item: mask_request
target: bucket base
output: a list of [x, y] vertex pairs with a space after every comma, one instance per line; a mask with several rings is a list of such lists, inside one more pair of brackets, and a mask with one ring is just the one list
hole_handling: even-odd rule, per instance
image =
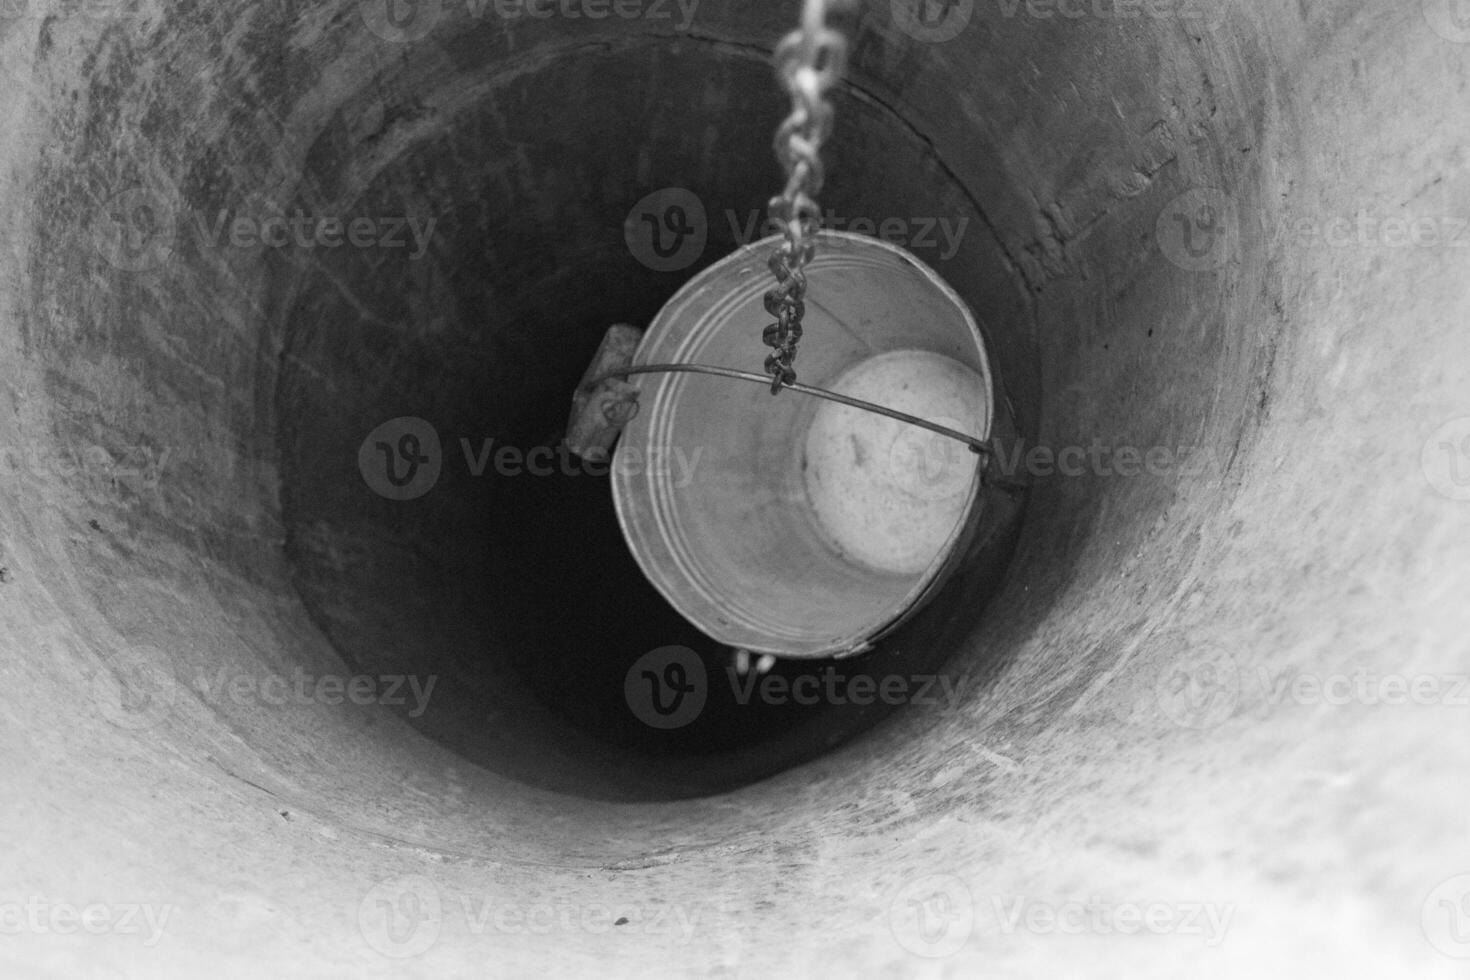
[[[873, 570], [896, 575], [917, 575], [939, 559], [963, 517], [979, 470], [979, 457], [958, 441], [906, 423], [827, 401], [817, 411], [806, 436], [803, 472], [807, 496], [824, 537], [838, 553]], [[986, 431], [989, 397], [983, 377], [957, 361], [928, 350], [902, 350], [885, 353], [861, 362], [840, 376], [832, 387], [840, 393], [894, 408], [965, 432]]]

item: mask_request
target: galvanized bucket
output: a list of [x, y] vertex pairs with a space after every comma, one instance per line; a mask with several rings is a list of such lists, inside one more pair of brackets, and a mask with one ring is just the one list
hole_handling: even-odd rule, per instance
[[[694, 373], [643, 375], [637, 416], [623, 430], [612, 464], [613, 501], [627, 542], [646, 576], [676, 610], [711, 637], [734, 648], [792, 658], [840, 657], [862, 652], [922, 607], [953, 570], [979, 520], [982, 458], [960, 442], [916, 426], [831, 402]], [[801, 382], [870, 401], [988, 439], [995, 412], [995, 388], [981, 332], [970, 309], [937, 274], [904, 250], [877, 239], [830, 231], [821, 234], [809, 277], [805, 333], [797, 364]], [[777, 237], [742, 248], [690, 281], [657, 315], [634, 356], [634, 366], [673, 362], [747, 367], [761, 358], [760, 331], [770, 319], [761, 302], [772, 281], [766, 264]]]

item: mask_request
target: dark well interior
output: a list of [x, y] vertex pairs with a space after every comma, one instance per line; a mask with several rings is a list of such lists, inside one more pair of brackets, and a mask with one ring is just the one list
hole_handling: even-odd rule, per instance
[[[919, 41], [878, 1], [860, 11], [823, 204], [842, 218], [905, 218], [911, 244], [979, 313], [1023, 436], [1050, 446], [1167, 448], [1162, 472], [1038, 478], [1012, 560], [969, 572], [896, 642], [844, 670], [944, 677], [954, 699], [904, 707], [711, 705], [688, 729], [655, 732], [630, 717], [621, 692], [627, 666], [652, 647], [687, 643], [722, 672], [721, 655], [660, 603], [624, 550], [605, 478], [474, 476], [462, 447], [555, 445], [573, 387], [608, 324], [647, 322], [686, 279], [747, 236], [779, 178], [768, 144], [784, 105], [767, 60], [795, 5], [703, 1], [692, 16], [649, 0], [640, 16], [513, 18], [446, 3], [422, 37], [353, 2], [209, 4], [160, 0], [136, 8], [28, 7], [0, 23], [3, 82], [0, 416], [0, 608], [7, 784], [25, 787], [3, 816], [16, 888], [175, 903], [181, 919], [156, 948], [86, 945], [27, 935], [5, 956], [62, 977], [90, 968], [189, 976], [237, 955], [279, 975], [385, 971], [439, 975], [493, 958], [515, 972], [553, 955], [541, 935], [475, 933], [450, 916], [430, 953], [391, 964], [364, 938], [357, 910], [378, 881], [421, 875], [443, 898], [688, 910], [694, 937], [578, 931], [556, 937], [556, 956], [609, 971], [917, 968], [887, 918], [894, 893], [929, 874], [969, 881], [980, 932], [947, 965], [982, 962], [1026, 975], [1170, 975], [1185, 952], [1225, 976], [1265, 957], [1281, 975], [1447, 970], [1420, 934], [1420, 902], [1444, 876], [1469, 867], [1462, 786], [1439, 776], [1470, 761], [1464, 709], [1311, 708], [1271, 702], [1261, 673], [1448, 673], [1465, 664], [1466, 505], [1434, 490], [1420, 450], [1464, 408], [1464, 251], [1356, 240], [1334, 248], [1301, 232], [1348, 216], [1450, 219], [1465, 211], [1466, 51], [1430, 5], [1375, 0], [1220, 2], [1203, 18], [1153, 13], [1041, 17], [1024, 5], [975, 3], [968, 27], [945, 42]], [[1237, 904], [1231, 939], [1210, 950], [1002, 931], [990, 923], [988, 894], [1063, 897], [1100, 892], [1120, 898]], [[221, 211], [254, 218], [304, 214], [434, 219], [426, 248], [248, 248], [209, 238]], [[217, 678], [308, 674], [436, 675], [428, 711], [290, 702], [218, 691]], [[355, 464], [366, 434], [401, 415], [431, 420], [444, 443], [444, 471], [433, 493], [407, 503], [371, 494]], [[638, 200], [668, 186], [690, 189], [708, 209], [708, 244], [687, 270], [654, 272], [629, 252], [623, 223]], [[1160, 710], [1159, 679], [1203, 649], [1225, 656], [1241, 680], [1231, 716], [1202, 728]], [[1203, 265], [1169, 242], [1171, 208], [1189, 191], [1214, 194], [1222, 242]], [[175, 230], [171, 251], [120, 262], [115, 229], [143, 200]]]

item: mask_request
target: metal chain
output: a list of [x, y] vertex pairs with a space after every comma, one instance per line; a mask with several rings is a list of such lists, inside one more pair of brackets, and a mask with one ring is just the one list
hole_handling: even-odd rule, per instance
[[764, 295], [764, 307], [777, 321], [764, 329], [763, 342], [775, 351], [764, 360], [773, 396], [797, 381], [793, 364], [802, 335], [807, 279], [804, 270], [815, 254], [815, 238], [821, 228], [821, 215], [816, 199], [824, 183], [825, 171], [819, 154], [833, 127], [833, 109], [826, 96], [844, 74], [848, 46], [845, 34], [827, 26], [827, 8], [846, 6], [848, 0], [805, 0], [800, 27], [783, 38], [775, 52], [777, 74], [792, 96], [792, 111], [777, 130], [774, 149], [788, 179], [783, 192], [770, 200], [769, 214], [781, 226], [785, 239], [770, 257], [769, 266], [778, 284]]

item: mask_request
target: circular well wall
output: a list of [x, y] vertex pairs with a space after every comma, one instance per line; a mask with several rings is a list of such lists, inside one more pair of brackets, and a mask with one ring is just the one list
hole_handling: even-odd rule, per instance
[[[765, 147], [781, 103], [762, 60], [789, 17], [708, 2], [692, 19], [505, 20], [447, 8], [422, 39], [385, 41], [355, 5], [145, 6], [135, 19], [29, 9], [0, 26], [13, 100], [5, 106], [4, 445], [0, 618], [8, 685], [6, 826], [15, 895], [173, 906], [161, 941], [30, 931], [7, 937], [6, 961], [38, 975], [424, 974], [493, 963], [513, 974], [555, 961], [615, 972], [927, 968], [903, 900], [960, 883], [971, 900], [968, 939], [935, 969], [985, 966], [1022, 975], [1231, 973], [1268, 963], [1286, 973], [1451, 972], [1419, 920], [1434, 886], [1466, 866], [1462, 790], [1441, 776], [1466, 754], [1464, 715], [1451, 705], [1317, 709], [1272, 701], [1259, 678], [1367, 671], [1448, 675], [1463, 666], [1463, 507], [1421, 459], [1440, 426], [1463, 414], [1455, 325], [1466, 308], [1452, 248], [1314, 245], [1300, 230], [1356, 214], [1450, 218], [1459, 198], [1465, 50], [1418, 7], [1225, 6], [1215, 22], [977, 11], [953, 40], [919, 42], [876, 3], [860, 17], [826, 205], [851, 216], [972, 219], [953, 254], [931, 260], [983, 318], [1024, 435], [1047, 446], [1195, 449], [1206, 471], [1039, 477], [1003, 591], [975, 575], [869, 669], [947, 677], [954, 699], [897, 711], [752, 715], [673, 745], [618, 721], [605, 684], [646, 648], [682, 637], [650, 613], [620, 632], [573, 554], [618, 559], [596, 481], [476, 481], [451, 471], [418, 508], [366, 494], [355, 453], [372, 427], [397, 416], [432, 418], [451, 461], [462, 439], [550, 445], [595, 338], [614, 320], [645, 321], [694, 269], [658, 274], [628, 255], [621, 221], [645, 193], [686, 186], [710, 209], [704, 263], [720, 257], [774, 182]], [[1235, 910], [1219, 945], [1003, 930], [992, 897], [1060, 901], [1098, 892], [1118, 901], [1212, 902]], [[313, 213], [415, 214], [440, 221], [423, 255], [220, 247], [206, 233], [221, 208], [256, 216], [301, 206]], [[340, 673], [432, 670], [442, 684], [423, 716], [221, 692], [217, 679]], [[183, 225], [169, 252], [120, 269], [115, 219], [134, 193]], [[1233, 710], [1206, 727], [1170, 698], [1202, 654], [1237, 671]], [[415, 956], [372, 916], [411, 893], [438, 909]], [[550, 930], [473, 928], [484, 906], [558, 910]], [[1212, 244], [1182, 235], [1203, 200], [1223, 222]], [[589, 927], [591, 909], [619, 910], [625, 926]], [[581, 528], [540, 530], [586, 510]]]

